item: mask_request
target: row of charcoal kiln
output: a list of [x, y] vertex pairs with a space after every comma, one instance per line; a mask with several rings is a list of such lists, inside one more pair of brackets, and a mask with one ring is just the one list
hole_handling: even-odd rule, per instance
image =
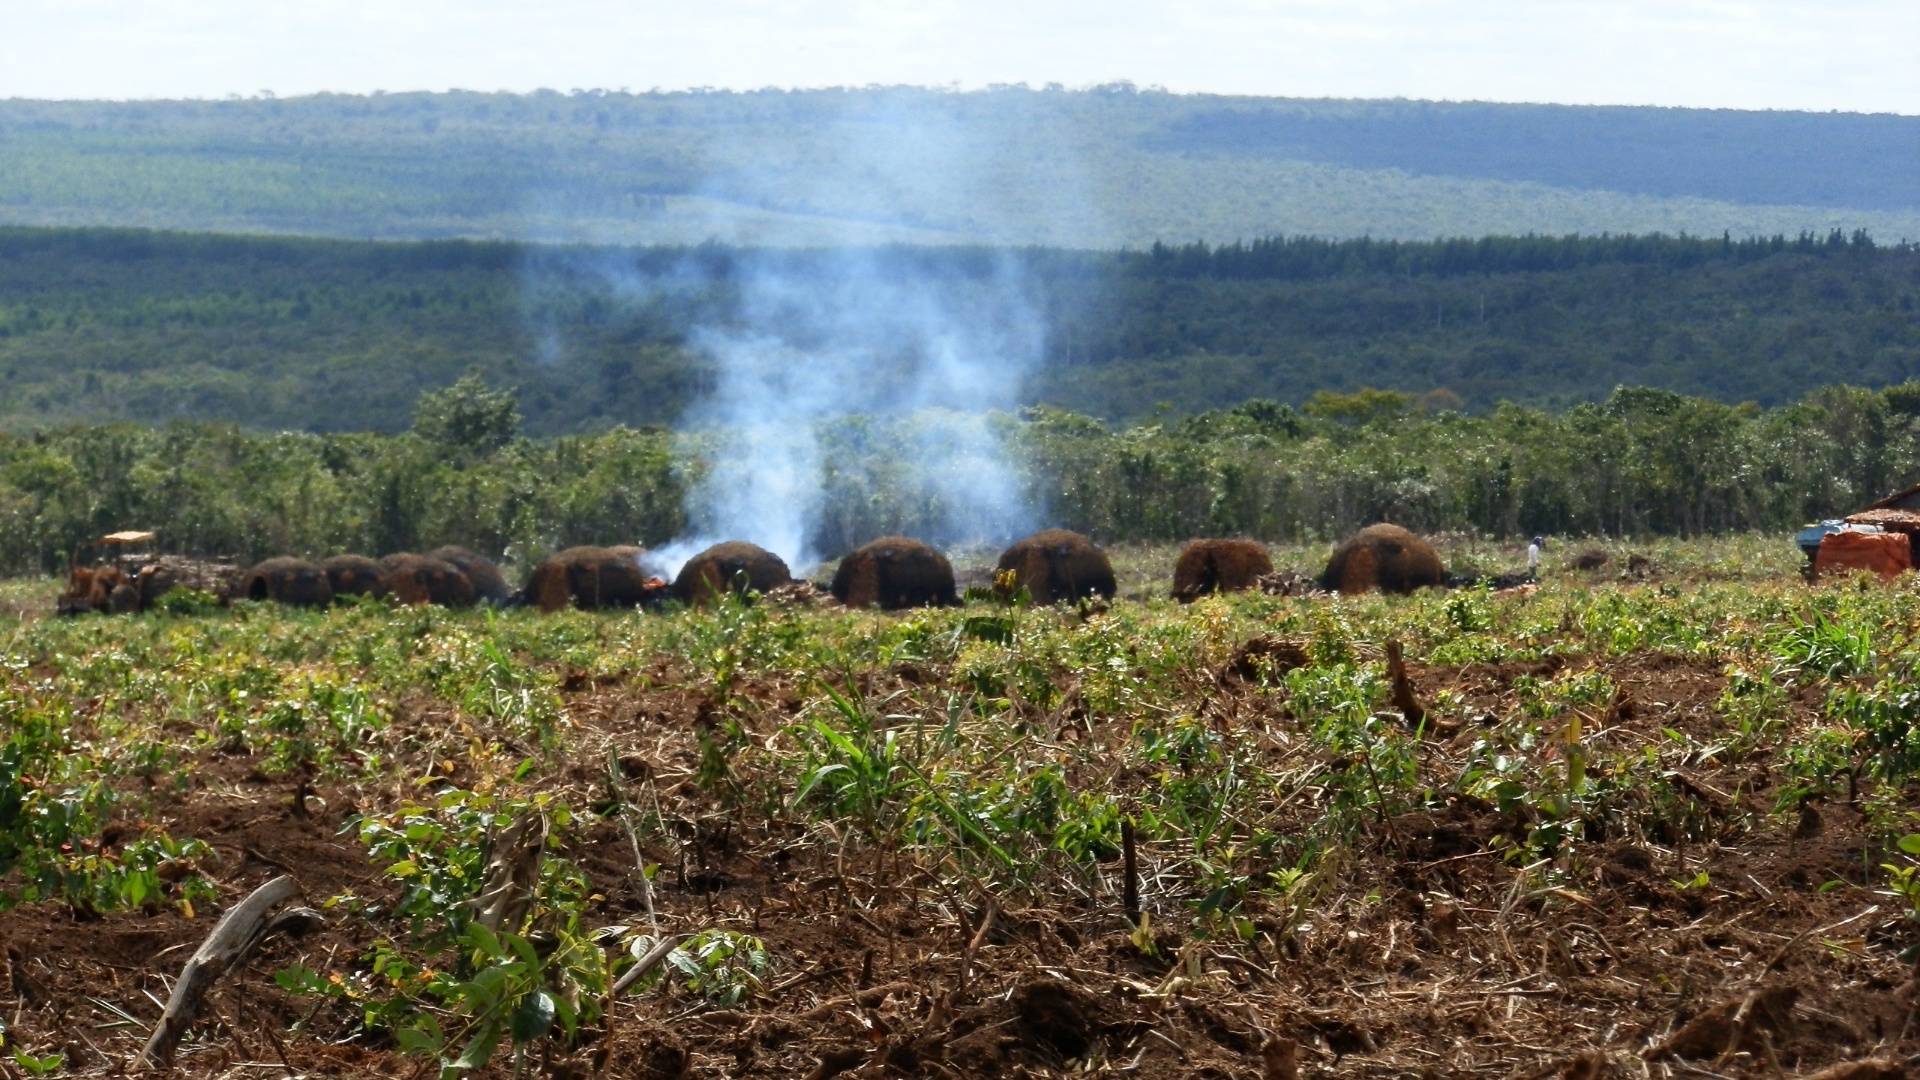
[[[688, 560], [671, 583], [643, 570], [644, 550], [634, 546], [571, 547], [537, 564], [520, 590], [512, 590], [495, 562], [466, 548], [447, 546], [424, 553], [396, 553], [377, 559], [347, 553], [315, 561], [288, 557], [269, 559], [243, 571], [223, 563], [73, 566], [60, 611], [143, 611], [174, 587], [192, 586], [229, 600], [273, 601], [298, 606], [323, 606], [355, 596], [451, 607], [524, 604], [544, 609], [642, 607], [672, 600], [699, 606], [733, 590], [810, 596], [816, 587], [795, 579], [780, 557], [751, 543], [732, 541], [714, 545]], [[1320, 587], [1349, 593], [1377, 589], [1400, 592], [1443, 583], [1444, 570], [1430, 545], [1398, 526], [1376, 524], [1342, 543], [1317, 582], [1275, 572], [1264, 546], [1249, 540], [1195, 540], [1184, 548], [1174, 569], [1172, 595], [1183, 602], [1214, 593], [1259, 588], [1275, 591]], [[953, 565], [941, 552], [918, 540], [889, 536], [864, 545], [842, 558], [826, 592], [848, 607], [894, 609], [959, 604]], [[997, 560], [993, 589], [1040, 604], [1114, 597], [1116, 578], [1108, 554], [1080, 533], [1050, 528], [1007, 547]]]
[[[1276, 571], [1264, 546], [1252, 540], [1194, 540], [1184, 547], [1173, 570], [1172, 597], [1185, 603], [1215, 593], [1260, 589], [1274, 593], [1321, 589], [1349, 594], [1376, 590], [1401, 593], [1450, 583], [1438, 554], [1426, 541], [1398, 525], [1378, 524], [1359, 531], [1337, 547], [1317, 580]], [[713, 546], [687, 562], [673, 583], [641, 578], [641, 548], [577, 548], [562, 552], [535, 568], [519, 598], [545, 610], [645, 605], [659, 597], [700, 605], [731, 589], [807, 596], [816, 587], [794, 579], [783, 559], [750, 543], [735, 541]], [[947, 556], [925, 543], [908, 537], [885, 537], [863, 545], [841, 559], [826, 591], [839, 603], [853, 608], [901, 609], [959, 604], [956, 574]], [[1082, 533], [1050, 528], [1020, 540], [1001, 553], [996, 564], [992, 587], [1003, 596], [1021, 596], [1036, 604], [1112, 599], [1117, 581], [1109, 555]]]
[[[315, 607], [357, 594], [457, 607], [480, 602], [529, 605], [543, 609], [641, 607], [672, 600], [697, 607], [730, 592], [813, 594], [815, 586], [796, 579], [780, 556], [748, 542], [730, 541], [711, 546], [688, 560], [671, 583], [646, 573], [643, 550], [634, 546], [578, 547], [563, 550], [537, 565], [519, 591], [510, 593], [496, 565], [465, 549], [443, 548], [424, 555], [394, 555], [377, 561], [360, 556], [336, 556], [316, 563], [292, 558], [269, 559], [246, 572], [233, 596]], [[900, 536], [870, 542], [841, 559], [828, 592], [846, 606], [894, 609], [959, 604], [954, 571], [945, 555], [921, 542]], [[1108, 556], [1083, 535], [1052, 529], [1020, 541], [1002, 555], [997, 583], [1009, 594], [1022, 590], [1038, 604], [1085, 597], [1111, 598], [1116, 588]]]

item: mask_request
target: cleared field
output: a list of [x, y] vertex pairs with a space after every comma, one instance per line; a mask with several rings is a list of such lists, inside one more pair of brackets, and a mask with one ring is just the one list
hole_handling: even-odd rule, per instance
[[[1920, 1054], [1911, 978], [1920, 911], [1915, 586], [1803, 585], [1778, 538], [1613, 546], [1605, 566], [1572, 570], [1580, 546], [1554, 549], [1539, 589], [1350, 599], [1246, 595], [1179, 606], [1163, 598], [1170, 548], [1117, 550], [1122, 596], [1109, 607], [1039, 610], [976, 599], [963, 608], [889, 616], [797, 602], [654, 614], [455, 613], [364, 604], [307, 614], [249, 605], [212, 613], [59, 620], [36, 615], [44, 585], [9, 585], [0, 752], [4, 1070], [118, 1073], [142, 1048], [183, 964], [222, 914], [271, 877], [293, 875], [315, 915], [295, 920], [214, 983], [175, 1057], [190, 1075], [426, 1075], [436, 1068], [563, 1076], [1128, 1076], [1132, 1077], [1798, 1075], [1837, 1063]], [[1451, 563], [1510, 572], [1519, 551], [1463, 541], [1444, 545]], [[1277, 565], [1310, 570], [1324, 549], [1276, 549]]]

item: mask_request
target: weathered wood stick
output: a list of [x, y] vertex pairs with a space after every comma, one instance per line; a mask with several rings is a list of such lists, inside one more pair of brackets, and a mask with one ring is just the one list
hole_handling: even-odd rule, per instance
[[1132, 820], [1128, 818], [1121, 821], [1123, 849], [1123, 877], [1122, 888], [1123, 910], [1130, 923], [1137, 927], [1140, 920], [1139, 888], [1135, 832]]
[[1392, 700], [1409, 727], [1418, 727], [1426, 716], [1426, 711], [1408, 674], [1404, 660], [1401, 643], [1396, 639], [1390, 639], [1385, 644]]
[[170, 1066], [176, 1046], [194, 1018], [205, 994], [223, 973], [242, 963], [269, 931], [269, 915], [276, 906], [298, 893], [300, 888], [293, 876], [281, 875], [260, 886], [222, 917], [184, 966], [160, 1018], [137, 1061], [148, 1067]]
[[618, 997], [666, 959], [670, 954], [691, 936], [687, 934], [675, 934], [662, 939], [645, 954], [614, 983], [609, 993], [612, 998]]

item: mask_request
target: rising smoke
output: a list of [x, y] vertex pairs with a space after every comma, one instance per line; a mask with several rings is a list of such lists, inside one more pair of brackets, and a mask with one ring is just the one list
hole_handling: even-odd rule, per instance
[[[696, 250], [680, 261], [601, 259], [605, 285], [631, 305], [676, 311], [688, 345], [712, 363], [712, 385], [679, 420], [684, 455], [700, 463], [688, 477], [687, 534], [650, 554], [649, 569], [671, 576], [691, 556], [715, 541], [745, 539], [774, 551], [799, 573], [876, 531], [850, 520], [834, 500], [877, 499], [876, 477], [898, 505], [885, 519], [936, 544], [1004, 540], [1031, 527], [1036, 516], [990, 412], [1012, 408], [1044, 355], [1047, 318], [1020, 255], [1006, 250], [868, 247], [876, 224], [937, 236], [940, 224], [906, 210], [940, 204], [990, 221], [1001, 182], [979, 164], [1002, 158], [983, 143], [1014, 136], [971, 126], [938, 97], [922, 94], [840, 118], [805, 161], [768, 162], [763, 174], [745, 175], [737, 164], [712, 176], [709, 203], [724, 206], [727, 191], [780, 189], [780, 212], [805, 218], [809, 237], [844, 226], [845, 242], [806, 250], [762, 248]], [[865, 207], [898, 192], [901, 214], [892, 221], [840, 220], [833, 213], [856, 185]], [[706, 234], [724, 242], [751, 241], [765, 205], [743, 218], [717, 213]], [[847, 430], [877, 423], [883, 434]]]
[[[826, 530], [829, 469], [884, 472], [915, 495], [917, 525], [935, 543], [1000, 539], [1025, 528], [1033, 520], [1020, 479], [985, 411], [1010, 408], [1043, 354], [1044, 324], [1015, 256], [983, 253], [970, 273], [957, 273], [950, 259], [908, 251], [868, 249], [813, 253], [799, 259], [778, 254], [746, 255], [735, 266], [738, 310], [725, 324], [698, 327], [688, 342], [715, 364], [713, 390], [689, 410], [680, 427], [707, 463], [688, 494], [689, 534], [656, 553], [661, 570], [671, 570], [708, 544], [726, 539], [747, 539], [777, 553], [797, 571], [814, 566], [826, 552]], [[843, 456], [863, 446], [837, 439], [841, 453], [830, 456], [824, 440], [830, 426], [852, 415], [890, 426], [884, 448], [866, 444], [865, 451], [900, 456], [882, 471]]]

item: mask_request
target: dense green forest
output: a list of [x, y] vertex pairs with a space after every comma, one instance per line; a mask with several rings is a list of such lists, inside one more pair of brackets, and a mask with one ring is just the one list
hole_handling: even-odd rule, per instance
[[[1485, 410], [1500, 401], [1556, 405], [1601, 400], [1621, 383], [1779, 406], [1828, 383], [1885, 386], [1920, 376], [1920, 251], [1838, 234], [1766, 240], [1517, 237], [1435, 243], [1293, 239], [1109, 253], [899, 247], [856, 251], [862, 274], [915, 282], [935, 300], [1009, 277], [1039, 321], [1044, 353], [1026, 383], [1004, 398], [1121, 420], [1228, 407], [1254, 396], [1300, 405], [1318, 391], [1376, 387], [1430, 396], [1429, 406]], [[711, 364], [688, 336], [698, 328], [740, 324], [742, 286], [773, 274], [803, 296], [842, 288], [847, 251], [581, 248], [466, 241], [386, 243], [95, 230], [0, 229], [0, 427], [23, 431], [76, 422], [197, 420], [310, 431], [405, 430], [417, 395], [475, 368], [491, 384], [516, 388], [530, 434], [548, 436], [675, 421], [710, 382]]]
[[1731, 232], [1737, 236], [1864, 228], [1885, 239], [1920, 238], [1920, 117], [1682, 109], [1248, 98], [1144, 92], [1122, 84], [1083, 91], [1010, 87], [967, 93], [910, 87], [756, 92], [318, 95], [280, 100], [97, 102], [0, 101], [0, 224], [120, 226], [393, 238], [482, 237], [624, 244], [725, 242], [739, 244], [956, 243], [1107, 248], [1284, 234], [1416, 238], [1503, 233]]
[[[1510, 536], [1533, 533], [1635, 535], [1791, 528], [1810, 518], [1849, 510], [1920, 478], [1920, 383], [1876, 391], [1833, 386], [1777, 410], [1732, 405], [1655, 390], [1621, 389], [1604, 401], [1554, 413], [1508, 405], [1481, 416], [1422, 411], [1409, 396], [1380, 391], [1318, 396], [1301, 409], [1258, 400], [1173, 421], [1116, 428], [1082, 415], [1042, 407], [993, 417], [1036, 523], [1084, 529], [1102, 540], [1176, 540], [1201, 535], [1246, 535], [1275, 540], [1326, 538], [1383, 517], [1423, 530]], [[582, 542], [659, 544], [682, 533], [684, 485], [700, 477], [713, 445], [658, 430], [615, 429], [597, 434], [537, 440], [514, 435], [512, 408], [499, 394], [469, 382], [424, 396], [414, 428], [398, 435], [257, 433], [227, 424], [80, 426], [27, 436], [0, 436], [0, 571], [57, 570], [73, 545], [121, 527], [158, 527], [166, 549], [252, 558], [277, 553], [379, 552], [460, 542], [523, 566], [551, 549]], [[829, 558], [878, 535], [928, 533], [941, 503], [928, 486], [938, 466], [911, 453], [921, 415], [841, 418], [820, 424], [824, 502], [813, 542]]]

